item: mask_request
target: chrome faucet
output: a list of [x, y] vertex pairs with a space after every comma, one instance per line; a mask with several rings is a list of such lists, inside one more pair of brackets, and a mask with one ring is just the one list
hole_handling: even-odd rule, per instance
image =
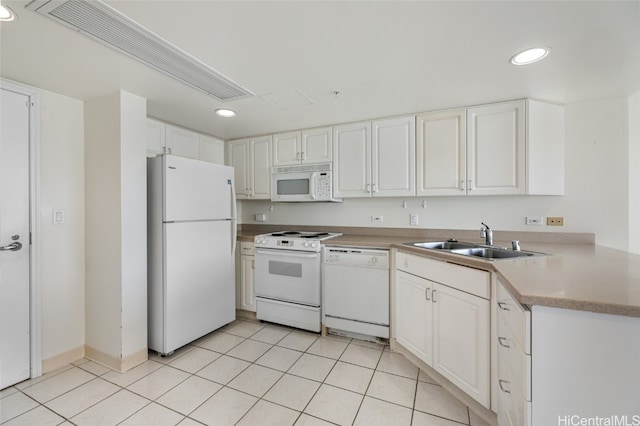
[[493, 245], [493, 233], [490, 227], [484, 223], [482, 221], [481, 223], [483, 226], [480, 231], [480, 235], [485, 238], [485, 244], [490, 246]]

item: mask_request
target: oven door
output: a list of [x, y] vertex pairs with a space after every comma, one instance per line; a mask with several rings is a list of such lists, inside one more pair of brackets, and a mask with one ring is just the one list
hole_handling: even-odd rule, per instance
[[254, 282], [256, 296], [271, 299], [296, 303], [312, 306], [320, 306], [321, 294], [320, 276], [321, 272], [321, 253], [271, 249], [255, 249], [255, 263]]

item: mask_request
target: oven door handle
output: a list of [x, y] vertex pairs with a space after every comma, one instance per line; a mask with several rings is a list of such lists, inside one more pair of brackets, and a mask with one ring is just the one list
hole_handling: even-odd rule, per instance
[[304, 258], [316, 258], [321, 254], [318, 252], [303, 252], [287, 250], [269, 249], [255, 249], [256, 254], [260, 254], [268, 256], [274, 256]]

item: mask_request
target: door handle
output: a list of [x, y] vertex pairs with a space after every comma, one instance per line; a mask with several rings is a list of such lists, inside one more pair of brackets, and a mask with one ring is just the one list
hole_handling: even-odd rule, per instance
[[17, 251], [21, 249], [22, 248], [22, 244], [19, 242], [15, 242], [8, 245], [0, 247], [0, 251]]

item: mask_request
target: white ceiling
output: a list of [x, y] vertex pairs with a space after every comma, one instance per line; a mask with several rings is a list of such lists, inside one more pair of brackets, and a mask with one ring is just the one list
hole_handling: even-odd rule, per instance
[[[86, 101], [122, 89], [148, 99], [148, 115], [225, 139], [525, 97], [564, 103], [626, 95], [640, 90], [640, 1], [439, 1], [281, 1], [143, 0], [106, 2], [118, 10], [256, 94], [258, 96], [223, 103], [174, 80], [37, 13], [26, 9], [27, 0], [1, 1], [19, 14], [18, 21], [1, 24], [1, 76]], [[260, 97], [264, 95], [298, 89], [314, 103], [280, 110]], [[546, 60], [526, 67], [514, 67], [507, 62], [511, 55], [523, 49], [543, 45], [553, 50]], [[239, 111], [235, 120], [214, 117], [213, 109], [223, 106]]]

